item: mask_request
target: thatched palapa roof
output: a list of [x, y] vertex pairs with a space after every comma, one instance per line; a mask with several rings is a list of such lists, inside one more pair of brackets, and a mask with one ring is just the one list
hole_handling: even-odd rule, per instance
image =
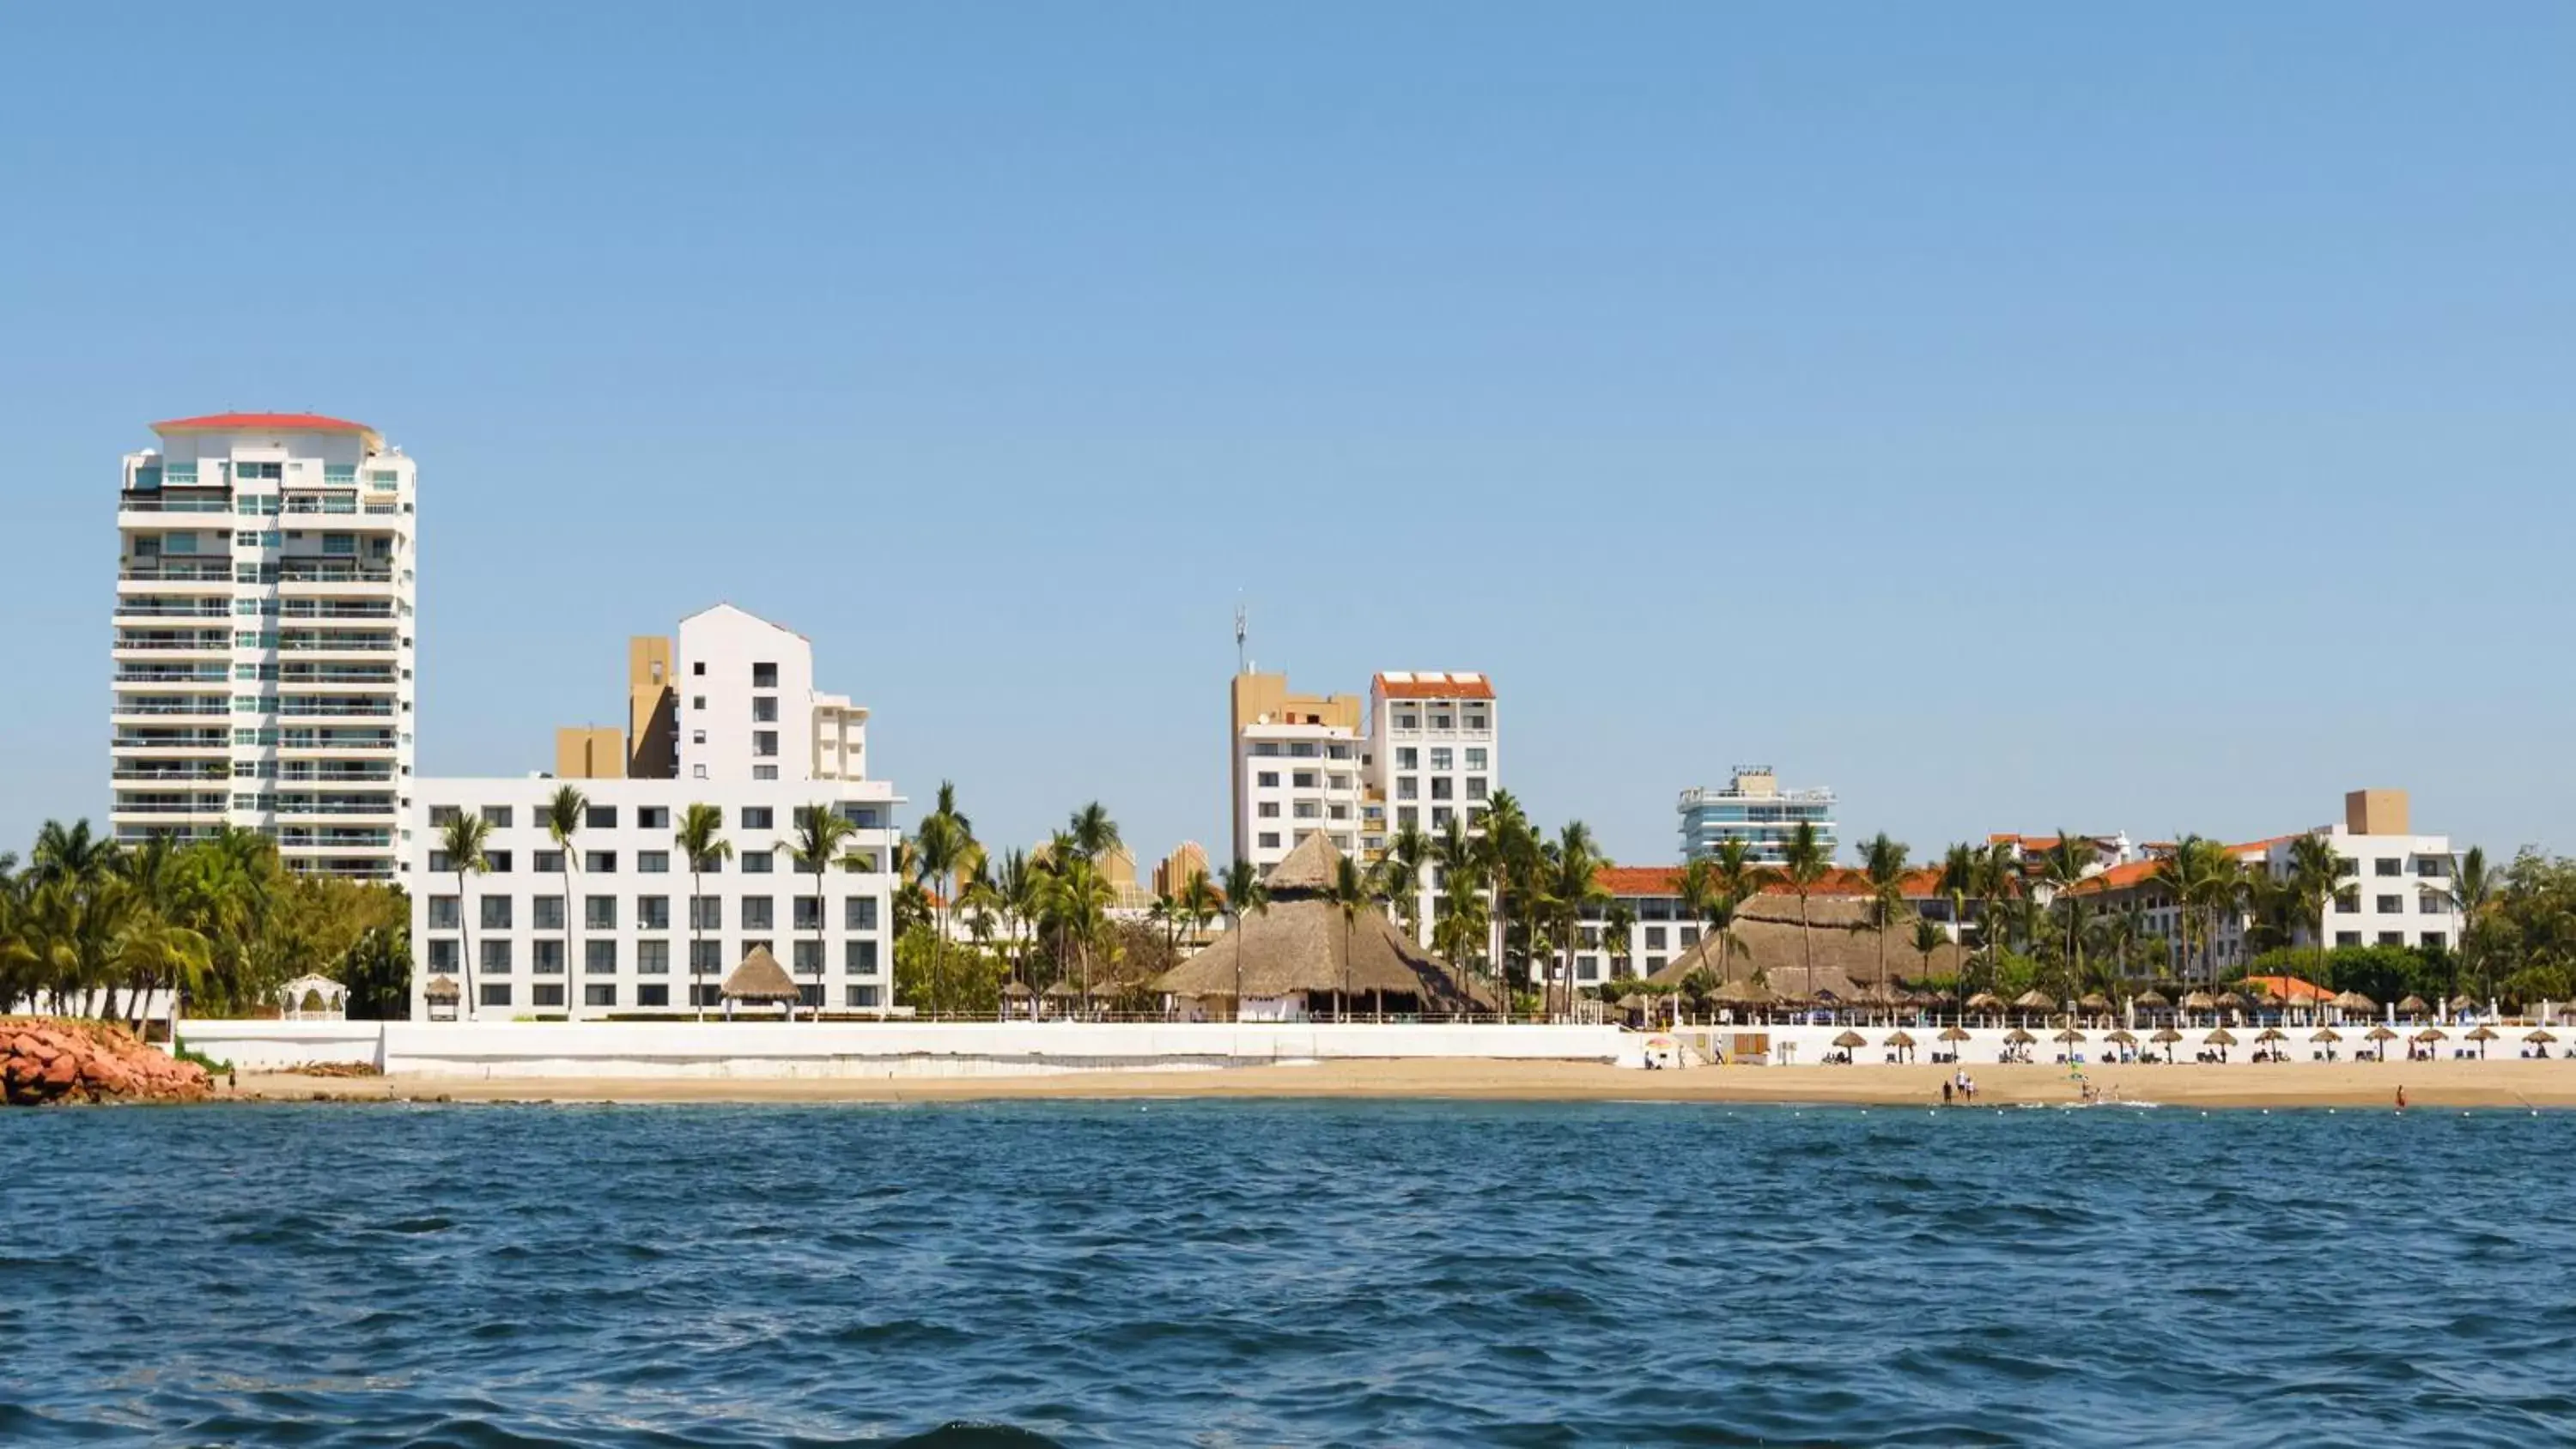
[[1471, 980], [1461, 992], [1458, 971], [1408, 938], [1371, 905], [1346, 923], [1339, 907], [1324, 898], [1342, 858], [1327, 836], [1319, 833], [1302, 842], [1265, 877], [1272, 899], [1268, 910], [1251, 913], [1156, 982], [1156, 990], [1182, 997], [1234, 996], [1238, 988], [1246, 999], [1349, 992], [1358, 998], [1376, 994], [1412, 997], [1427, 1004], [1491, 1009], [1490, 992]]
[[[1744, 901], [1734, 918], [1735, 947], [1721, 952], [1717, 935], [1708, 934], [1647, 979], [1658, 985], [1673, 985], [1702, 970], [1719, 979], [1744, 980], [1760, 975], [1775, 990], [1798, 996], [1830, 994], [1848, 1002], [1871, 999], [1881, 983], [1881, 939], [1868, 928], [1868, 902], [1841, 896], [1814, 896], [1807, 902], [1809, 928], [1802, 938], [1796, 897], [1766, 893]], [[1965, 957], [1956, 943], [1944, 943], [1926, 958], [1911, 946], [1911, 925], [1900, 920], [1889, 925], [1884, 943], [1884, 971], [1890, 980], [1959, 973]], [[1812, 943], [1814, 967], [1812, 983], [1807, 976], [1807, 948]]]
[[424, 989], [425, 998], [430, 1001], [457, 1001], [462, 997], [458, 983], [450, 976], [440, 975], [432, 978]]
[[788, 974], [765, 946], [756, 946], [722, 983], [721, 995], [727, 999], [756, 1003], [796, 1002], [801, 1000], [801, 993]]

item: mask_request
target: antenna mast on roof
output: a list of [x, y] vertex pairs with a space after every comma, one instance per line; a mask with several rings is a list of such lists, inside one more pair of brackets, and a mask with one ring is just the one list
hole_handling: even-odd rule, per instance
[[1238, 674], [1249, 672], [1246, 650], [1248, 634], [1248, 616], [1246, 606], [1239, 601], [1234, 614], [1234, 635], [1238, 650]]

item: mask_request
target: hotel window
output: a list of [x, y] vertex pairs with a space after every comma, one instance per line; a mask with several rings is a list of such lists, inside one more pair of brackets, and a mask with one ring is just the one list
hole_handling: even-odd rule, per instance
[[774, 781], [779, 778], [777, 765], [754, 765], [753, 770], [753, 777], [755, 781]]
[[1434, 776], [1430, 778], [1431, 798], [1436, 801], [1454, 799], [1454, 781], [1448, 776]]
[[583, 859], [583, 869], [590, 873], [610, 874], [617, 873], [617, 854], [612, 851], [591, 851], [585, 853]]
[[535, 975], [562, 975], [564, 970], [564, 942], [557, 940], [540, 940], [532, 943], [532, 970]]
[[512, 1003], [512, 995], [510, 986], [506, 984], [483, 983], [478, 988], [479, 1005], [490, 1007], [509, 1007]]
[[2336, 896], [2333, 907], [2337, 913], [2348, 914], [2358, 914], [2360, 909], [2358, 892], [2347, 892]]
[[723, 942], [713, 940], [693, 940], [690, 944], [689, 957], [693, 974], [711, 974], [724, 970]]
[[613, 939], [584, 941], [585, 974], [614, 974], [617, 969], [617, 942]]
[[558, 931], [564, 928], [564, 898], [559, 895], [541, 895], [533, 898], [533, 929]]
[[1481, 801], [1487, 799], [1488, 782], [1485, 776], [1469, 776], [1466, 781], [1465, 798], [1471, 801]]
[[617, 924], [617, 900], [616, 896], [590, 895], [585, 898], [584, 924], [586, 930], [614, 930]]
[[585, 1005], [595, 1007], [612, 1007], [616, 1005], [616, 988], [614, 983], [589, 983], [584, 986], [584, 997]]
[[845, 899], [844, 914], [845, 929], [851, 931], [873, 931], [878, 927], [877, 900], [872, 896], [852, 896]]
[[2403, 874], [2403, 863], [2401, 859], [2387, 858], [2379, 858], [2374, 861], [2375, 875], [2382, 877], [2394, 877]]
[[1256, 780], [1257, 786], [1261, 788], [1277, 788], [1280, 780], [1279, 772], [1274, 771], [1263, 771], [1257, 773]]
[[851, 975], [872, 975], [876, 973], [878, 957], [876, 940], [854, 940], [844, 943], [845, 970]]
[[740, 857], [742, 871], [745, 875], [774, 873], [774, 853], [766, 850], [744, 852]]
[[752, 718], [755, 723], [775, 723], [778, 718], [778, 700], [773, 696], [755, 696], [752, 701]]
[[584, 824], [588, 829], [616, 829], [618, 812], [614, 805], [591, 804], [586, 806], [584, 814]]
[[481, 928], [488, 930], [510, 929], [512, 922], [512, 898], [505, 895], [482, 897], [479, 902], [479, 916]]
[[2354, 931], [2341, 931], [2336, 933], [2336, 939], [2335, 943], [2338, 948], [2358, 946], [2362, 944], [2362, 937], [2360, 932]]
[[807, 939], [799, 939], [792, 943], [792, 970], [798, 975], [820, 975], [823, 970], [823, 942]]
[[1431, 813], [1431, 828], [1436, 831], [1445, 829], [1453, 817], [1453, 811], [1447, 806], [1433, 806]]
[[779, 754], [778, 731], [755, 731], [753, 735], [753, 752], [756, 758], [774, 758]]
[[745, 830], [769, 830], [774, 828], [774, 810], [770, 807], [743, 807], [740, 813], [741, 828]]
[[[691, 744], [698, 746], [704, 746], [707, 742], [707, 735], [705, 730], [692, 730]], [[697, 767], [697, 775], [700, 779], [705, 777], [705, 768], [702, 764]]]
[[741, 900], [741, 925], [744, 930], [769, 930], [774, 928], [774, 898], [763, 896], [748, 896]]
[[2380, 895], [2375, 898], [2375, 908], [2377, 913], [2384, 914], [2402, 913], [2404, 908], [2403, 897], [2399, 895]]
[[639, 974], [652, 975], [665, 975], [669, 973], [670, 959], [670, 943], [662, 940], [648, 940], [637, 943], [637, 970]]
[[802, 931], [819, 931], [822, 927], [822, 898], [802, 895], [792, 898], [792, 908], [794, 929]]
[[757, 689], [774, 689], [778, 687], [778, 665], [773, 662], [755, 662], [752, 667], [752, 686]]
[[668, 930], [670, 922], [670, 898], [665, 895], [651, 895], [637, 897], [637, 923], [640, 929], [655, 930]]
[[1654, 950], [1666, 949], [1668, 945], [1667, 934], [1668, 928], [1660, 926], [1644, 927], [1645, 944], [1648, 948]]
[[645, 984], [638, 987], [636, 1005], [640, 1008], [666, 1008], [669, 1004], [669, 986], [661, 984]]
[[1292, 787], [1299, 789], [1317, 789], [1319, 775], [1312, 771], [1296, 771], [1292, 777]]
[[561, 873], [564, 868], [564, 857], [562, 852], [555, 850], [537, 850], [533, 856], [532, 867], [538, 874], [553, 875]]
[[2422, 934], [2420, 943], [2426, 950], [2440, 950], [2445, 948], [2447, 943], [2446, 933], [2429, 931]]
[[1331, 820], [1344, 821], [1350, 818], [1348, 807], [1344, 804], [1336, 803], [1331, 805], [1328, 813]]
[[2405, 944], [2403, 931], [2383, 931], [2378, 934], [2378, 944], [2382, 946], [2401, 946]]
[[691, 930], [721, 929], [723, 922], [722, 897], [692, 896], [691, 900], [689, 926]]
[[1413, 770], [1418, 768], [1419, 750], [1415, 747], [1399, 747], [1396, 751], [1396, 767], [1400, 770]]
[[638, 807], [636, 819], [636, 828], [650, 830], [666, 830], [670, 828], [670, 819], [668, 807]]
[[1435, 771], [1447, 771], [1453, 769], [1454, 751], [1447, 747], [1435, 747], [1430, 750], [1431, 769]]
[[460, 957], [458, 941], [441, 939], [429, 941], [429, 968], [436, 973], [452, 973], [457, 970]]
[[1450, 730], [1453, 726], [1454, 718], [1448, 711], [1443, 710], [1434, 712], [1431, 718], [1431, 727], [1437, 730]]
[[532, 1007], [560, 1007], [563, 1002], [564, 991], [561, 984], [540, 984], [532, 985]]
[[1276, 832], [1263, 832], [1258, 837], [1258, 845], [1263, 848], [1277, 848], [1280, 843], [1280, 835]]
[[481, 818], [488, 826], [498, 829], [511, 828], [513, 815], [512, 806], [483, 806], [480, 811]]
[[1319, 818], [1317, 803], [1310, 801], [1300, 801], [1295, 803], [1293, 813], [1295, 818], [1301, 820], [1309, 820]]
[[665, 851], [644, 851], [637, 854], [637, 873], [668, 873], [670, 866], [670, 853]]
[[430, 807], [428, 823], [434, 828], [443, 828], [458, 819], [461, 813], [458, 807], [450, 805], [434, 805]]
[[1700, 928], [1694, 925], [1680, 927], [1677, 932], [1678, 944], [1684, 947], [1688, 947], [1697, 944], [1700, 938]]
[[1471, 771], [1479, 771], [1487, 768], [1487, 750], [1482, 747], [1469, 747], [1464, 750], [1465, 768]]
[[1394, 727], [1398, 729], [1411, 730], [1419, 728], [1419, 715], [1411, 711], [1403, 711], [1396, 714], [1394, 718]]
[[1401, 807], [1396, 811], [1398, 829], [1418, 828], [1418, 809], [1414, 807]]
[[2418, 913], [2440, 915], [2449, 913], [2449, 901], [2442, 895], [2430, 891], [2426, 891], [2419, 894], [2417, 906]]
[[1327, 777], [1327, 788], [1334, 791], [1348, 791], [1350, 787], [1350, 777], [1346, 774], [1333, 774]]
[[512, 853], [508, 851], [492, 851], [486, 850], [485, 857], [487, 874], [507, 874], [511, 872], [513, 865]]
[[845, 999], [848, 1009], [875, 1009], [878, 1005], [879, 987], [872, 985], [851, 985], [846, 988]]
[[431, 896], [428, 902], [427, 924], [430, 930], [457, 930], [461, 916], [460, 899], [456, 896]]
[[1264, 801], [1257, 804], [1256, 811], [1258, 818], [1267, 819], [1274, 819], [1279, 817], [1279, 810], [1278, 803], [1274, 801]]
[[1350, 746], [1346, 744], [1335, 743], [1327, 746], [1326, 758], [1336, 760], [1346, 760], [1350, 758], [1351, 752]]
[[506, 974], [512, 970], [512, 941], [506, 940], [486, 940], [480, 943], [481, 970], [489, 974]]
[[1396, 799], [1400, 801], [1414, 800], [1419, 798], [1418, 780], [1415, 776], [1398, 776], [1397, 783]]
[[691, 711], [703, 711], [706, 707], [706, 695], [693, 695], [691, 699]]

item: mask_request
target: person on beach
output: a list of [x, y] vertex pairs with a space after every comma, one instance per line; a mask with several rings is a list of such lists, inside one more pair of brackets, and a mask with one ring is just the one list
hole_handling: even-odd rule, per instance
[[1953, 1105], [1954, 1087], [1952, 1082], [1946, 1079], [1942, 1082], [1942, 1100], [1945, 1107]]
[[2396, 1110], [2400, 1112], [2404, 1111], [2408, 1105], [2404, 1087], [2401, 1083], [2396, 1089], [2395, 1104]]

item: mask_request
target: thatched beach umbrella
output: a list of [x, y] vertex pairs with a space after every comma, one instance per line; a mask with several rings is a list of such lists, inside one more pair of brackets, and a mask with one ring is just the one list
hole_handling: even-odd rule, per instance
[[2015, 1027], [2006, 1033], [2004, 1040], [2008, 1045], [2030, 1045], [2035, 1043], [2037, 1038], [2027, 1031], [2019, 1027]]
[[2086, 1013], [2096, 1015], [2106, 1015], [2113, 1010], [2113, 1003], [2102, 993], [2096, 991], [2085, 994], [2076, 1004], [2078, 1009]]
[[1855, 1031], [1845, 1030], [1832, 1040], [1832, 1045], [1849, 1050], [1867, 1046], [1866, 1039]]
[[2349, 1014], [2366, 1016], [2377, 1011], [2377, 1004], [2369, 997], [2357, 991], [2346, 991], [2332, 998], [2330, 1004]]
[[2309, 1039], [2312, 1043], [2337, 1043], [2343, 1040], [2342, 1035], [2330, 1027], [2322, 1027], [2312, 1033]]
[[2127, 1029], [2115, 1029], [2105, 1034], [2104, 1040], [2108, 1043], [2124, 1046], [2135, 1046], [2139, 1039]]
[[1959, 1026], [1953, 1025], [1941, 1031], [1938, 1035], [1938, 1041], [1954, 1044], [1972, 1039], [1972, 1034]]
[[2051, 1040], [2060, 1044], [2077, 1044], [2086, 1040], [2085, 1033], [2070, 1026], [2056, 1032]]
[[2478, 1044], [2479, 1056], [2480, 1060], [2486, 1060], [2487, 1042], [2499, 1039], [2500, 1034], [2488, 1026], [2482, 1024], [2465, 1035], [2464, 1039]]
[[2417, 1032], [2409, 1039], [2412, 1044], [2424, 1046], [2430, 1051], [2436, 1043], [2447, 1040], [2447, 1033], [2438, 1027], [2429, 1026]]
[[2171, 1008], [2171, 1000], [2163, 993], [2151, 987], [2132, 998], [2134, 1005], [2143, 1010], [2167, 1010]]
[[1901, 1053], [1906, 1059], [1910, 1060], [1916, 1048], [1916, 1043], [1909, 1033], [1898, 1029], [1883, 1040], [1885, 1046]]
[[2224, 1048], [2238, 1045], [2237, 1040], [2224, 1026], [2210, 1031], [2204, 1038], [2205, 1044]]
[[2394, 1009], [2398, 1015], [2405, 1017], [2411, 1021], [2419, 1019], [2429, 1013], [2432, 1009], [2431, 1005], [2418, 995], [2410, 994], [2397, 1003]]
[[2206, 991], [2194, 991], [2183, 998], [2179, 1004], [2184, 1011], [2198, 1012], [2209, 1012], [2216, 1009], [2216, 1000]]
[[720, 986], [720, 995], [729, 1008], [735, 1001], [750, 1004], [781, 1004], [792, 1021], [795, 1006], [802, 1000], [802, 992], [766, 947], [756, 945]]
[[1999, 997], [1988, 991], [1980, 991], [1967, 998], [1963, 1005], [1963, 1010], [1970, 1013], [1989, 1015], [1999, 1014], [2003, 1009], [2004, 1004]]
[[2257, 1045], [2272, 1042], [2284, 1041], [2288, 1039], [2287, 1034], [2276, 1027], [2267, 1027], [2254, 1038]]
[[461, 998], [461, 991], [454, 979], [443, 974], [432, 978], [424, 988], [424, 997], [431, 1015], [435, 1016], [439, 1007], [444, 1006], [448, 1018], [452, 1020], [457, 1013], [457, 1006]]
[[2455, 1013], [2473, 1010], [2477, 1004], [2472, 998], [2463, 993], [2455, 996], [2448, 1002], [2448, 1009]]
[[2170, 1047], [2181, 1042], [2184, 1038], [2180, 1032], [2167, 1025], [2153, 1033], [2150, 1040], [2156, 1044]]
[[2050, 994], [2033, 987], [2014, 999], [2012, 1004], [2015, 1009], [2025, 1012], [2047, 1013], [2056, 1010], [2057, 1003]]
[[2522, 1039], [2527, 1044], [2546, 1045], [2554, 1043], [2559, 1039], [2545, 1029], [2534, 1029]]
[[2214, 999], [2215, 1006], [2220, 1009], [2243, 1011], [2251, 1008], [2253, 1002], [2243, 993], [2233, 990], [2218, 994]]

